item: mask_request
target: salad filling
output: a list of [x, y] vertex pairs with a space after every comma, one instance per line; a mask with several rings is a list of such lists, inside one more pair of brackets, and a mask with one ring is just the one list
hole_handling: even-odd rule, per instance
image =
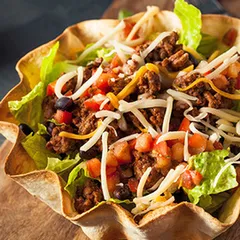
[[[75, 59], [56, 63], [54, 59], [58, 50], [59, 44], [55, 44], [43, 61], [41, 69], [41, 80], [32, 91], [20, 101], [9, 102], [9, 109], [20, 123], [20, 127], [26, 135], [22, 145], [35, 162], [38, 169], [47, 169], [57, 172], [66, 182], [65, 189], [72, 197], [76, 211], [82, 213], [104, 201], [113, 201], [127, 208], [135, 216], [141, 215], [158, 208], [184, 201], [189, 201], [200, 206], [210, 213], [215, 213], [231, 195], [240, 182], [239, 152], [240, 148], [240, 114], [239, 109], [240, 92], [240, 58], [238, 49], [234, 45], [237, 34], [237, 29], [227, 29], [223, 39], [218, 39], [208, 36], [209, 44], [201, 31], [201, 14], [199, 10], [181, 0], [175, 2], [175, 12], [182, 24], [182, 31], [154, 32], [157, 21], [158, 7], [148, 7], [147, 12], [135, 23], [124, 19], [112, 31], [97, 42], [88, 45]], [[29, 114], [31, 121], [24, 117], [33, 101], [36, 107]], [[185, 23], [194, 20], [194, 28]]]

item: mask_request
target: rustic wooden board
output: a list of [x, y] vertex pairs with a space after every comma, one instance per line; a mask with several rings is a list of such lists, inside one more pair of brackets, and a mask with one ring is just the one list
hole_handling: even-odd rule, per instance
[[[6, 141], [0, 149], [0, 231], [0, 239], [4, 239], [13, 240], [17, 239], [21, 240], [44, 239], [50, 240], [55, 239], [59, 240], [63, 239], [87, 240], [88, 238], [83, 233], [80, 228], [71, 223], [53, 211], [39, 200], [34, 197], [4, 174], [3, 169], [4, 160], [8, 153], [12, 143]], [[126, 0], [115, 0], [112, 4], [106, 11], [103, 16], [103, 18], [116, 18], [119, 10], [123, 8], [136, 12], [143, 11], [147, 5], [156, 5], [163, 9], [172, 9], [173, 5], [173, 0], [136, 0], [132, 1]], [[226, 232], [217, 238], [215, 240], [235, 240], [240, 239], [240, 219], [236, 224]], [[239, 0], [221, 0], [221, 2], [228, 11], [236, 16], [240, 16], [240, 7]]]

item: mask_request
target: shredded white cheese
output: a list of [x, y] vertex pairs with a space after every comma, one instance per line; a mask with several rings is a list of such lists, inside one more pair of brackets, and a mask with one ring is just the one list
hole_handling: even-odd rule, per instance
[[134, 198], [133, 201], [136, 204], [141, 203], [145, 204], [149, 204], [150, 201], [155, 199], [163, 193], [178, 179], [185, 169], [185, 166], [181, 165], [178, 165], [175, 170], [173, 169], [170, 170], [167, 175], [164, 179], [159, 186], [157, 190], [152, 193], [142, 197], [138, 198]]
[[77, 60], [77, 62], [79, 62], [85, 58], [88, 54], [100, 47], [113, 37], [115, 34], [121, 31], [125, 28], [125, 24], [124, 21], [121, 21], [115, 28], [106, 35], [100, 39], [100, 40], [95, 43], [90, 47], [84, 50], [80, 56]]
[[129, 103], [123, 100], [120, 100], [119, 103], [119, 110], [122, 112], [127, 112], [132, 110], [130, 109], [136, 108], [140, 109], [145, 108], [162, 107], [166, 107], [167, 105], [167, 101], [162, 99], [143, 99], [139, 100], [132, 102]]
[[196, 133], [201, 135], [206, 138], [210, 137], [208, 135], [203, 133], [199, 131], [196, 127], [201, 127], [197, 124], [192, 122], [191, 124], [190, 122], [189, 128], [192, 133]]
[[219, 125], [224, 124], [229, 126], [233, 126], [234, 125], [230, 122], [224, 119], [220, 119], [216, 121], [216, 124]]
[[214, 115], [218, 117], [226, 120], [230, 122], [238, 122], [240, 119], [240, 117], [234, 116], [219, 109], [212, 108], [208, 107], [203, 107], [198, 111], [202, 112], [209, 113]]
[[136, 34], [139, 29], [143, 24], [145, 22], [150, 18], [157, 14], [159, 12], [159, 8], [154, 6], [148, 6], [147, 9], [146, 13], [142, 16], [140, 20], [135, 24], [128, 36], [126, 40], [127, 41], [133, 40], [132, 39], [135, 34]]
[[223, 71], [233, 63], [237, 61], [239, 57], [238, 54], [236, 54], [230, 58], [224, 60], [222, 64], [215, 70], [212, 72], [206, 75], [207, 78], [210, 79], [216, 78], [219, 74]]
[[157, 38], [153, 41], [152, 42], [141, 54], [141, 56], [143, 59], [156, 47], [165, 37], [170, 36], [171, 32], [163, 32], [159, 34]]
[[169, 126], [172, 112], [173, 106], [173, 99], [170, 95], [167, 99], [167, 106], [163, 121], [162, 130], [162, 132], [163, 134], [168, 132], [169, 130]]
[[135, 133], [137, 134], [133, 134], [122, 138], [118, 140], [111, 145], [110, 144], [109, 149], [113, 149], [115, 145], [121, 142], [133, 140], [134, 139], [141, 135], [142, 134]]
[[97, 112], [96, 111], [95, 116], [96, 118], [107, 117], [113, 118], [118, 120], [119, 119], [121, 118], [121, 115], [118, 113], [112, 111], [106, 110], [102, 110]]
[[203, 68], [196, 69], [189, 73], [191, 74], [195, 72], [199, 72], [199, 73], [203, 74], [207, 72], [213, 70], [211, 69], [215, 68], [225, 60], [225, 59], [229, 58], [234, 55], [238, 51], [236, 46], [233, 46], [232, 48], [227, 51], [216, 58], [208, 64], [207, 65], [202, 67]]
[[185, 137], [186, 132], [184, 131], [170, 131], [172, 132], [168, 132], [159, 137], [157, 141], [157, 144], [162, 141], [164, 141], [176, 139], [181, 139]]
[[235, 162], [239, 160], [240, 158], [240, 153], [238, 153], [238, 154], [231, 158], [225, 159], [225, 162]]
[[143, 195], [144, 186], [145, 186], [147, 180], [149, 175], [150, 175], [152, 168], [150, 167], [148, 167], [142, 176], [139, 182], [137, 189], [137, 197], [142, 197]]
[[101, 185], [103, 193], [103, 196], [106, 201], [108, 201], [110, 198], [110, 196], [107, 183], [106, 167], [106, 163], [108, 147], [107, 143], [108, 137], [108, 132], [104, 132], [102, 136], [102, 149], [101, 166]]
[[162, 181], [163, 181], [164, 177], [163, 177], [159, 179], [151, 188], [147, 189], [149, 191], [154, 191], [158, 188]]
[[177, 91], [172, 89], [167, 89], [169, 90], [165, 91], [175, 99], [178, 100], [187, 99], [185, 100], [197, 101], [198, 99], [198, 98], [187, 94], [182, 92]]
[[240, 112], [235, 111], [230, 109], [221, 109], [222, 111], [230, 114], [236, 116], [240, 118]]
[[190, 156], [188, 149], [188, 130], [185, 135], [184, 142], [184, 161], [188, 162], [187, 161], [189, 160]]
[[240, 142], [240, 138], [238, 137], [229, 136], [229, 135], [225, 133], [221, 130], [218, 129], [207, 122], [203, 120], [200, 120], [200, 122], [208, 128], [212, 130], [223, 137], [228, 141], [233, 142]]
[[209, 138], [209, 140], [213, 143], [217, 141], [219, 141], [220, 137], [220, 135], [214, 132], [214, 133], [211, 134]]
[[144, 65], [145, 63], [143, 58], [136, 54], [133, 54], [132, 57], [132, 59], [136, 61], [137, 63], [138, 61], [139, 67]]
[[236, 132], [239, 136], [240, 134], [240, 121], [238, 121], [236, 125]]
[[158, 133], [146, 119], [142, 113], [136, 108], [132, 108], [134, 109], [131, 109], [131, 111], [140, 122], [148, 131], [152, 136], [154, 139], [158, 134]]
[[57, 80], [54, 91], [55, 91], [55, 93], [58, 98], [65, 97], [61, 92], [64, 85], [71, 79], [77, 75], [77, 72], [75, 71], [71, 72], [70, 72], [63, 75]]
[[103, 109], [106, 104], [110, 101], [107, 97], [101, 104], [99, 108], [101, 111]]
[[125, 54], [121, 48], [119, 46], [115, 40], [114, 41], [110, 41], [110, 42], [113, 46], [114, 47], [117, 54], [123, 64], [127, 61], [126, 55]]
[[226, 132], [236, 134], [236, 128], [225, 124], [220, 124], [218, 127], [218, 129], [222, 130]]
[[81, 65], [80, 67], [78, 67], [77, 71], [78, 75], [77, 79], [77, 83], [75, 88], [75, 92], [79, 89], [82, 84], [83, 80], [83, 73], [84, 69]]
[[104, 131], [107, 127], [114, 119], [109, 117], [107, 117], [97, 129], [97, 130], [93, 136], [83, 145], [80, 148], [81, 151], [86, 151], [90, 149], [99, 139]]

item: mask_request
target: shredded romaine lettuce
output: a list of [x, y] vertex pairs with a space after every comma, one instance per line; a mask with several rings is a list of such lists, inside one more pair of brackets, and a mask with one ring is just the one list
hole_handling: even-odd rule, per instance
[[33, 159], [36, 165], [37, 169], [43, 169], [47, 166], [48, 158], [59, 158], [59, 156], [58, 155], [53, 153], [46, 149], [46, 140], [40, 135], [36, 133], [36, 134], [33, 135], [32, 133], [26, 137], [21, 143], [23, 147], [31, 158]]
[[[97, 58], [98, 58], [102, 57], [104, 61], [108, 62], [111, 61], [115, 54], [114, 52], [112, 53], [113, 48], [108, 48], [100, 47], [102, 48], [98, 48], [90, 53], [80, 62], [79, 63], [80, 65], [85, 66], [92, 61], [93, 61]], [[86, 49], [92, 46], [94, 44], [92, 43], [88, 44], [87, 44], [85, 48]], [[82, 52], [78, 53], [81, 54], [81, 53]]]
[[203, 177], [201, 184], [197, 186], [190, 190], [184, 189], [187, 193], [190, 201], [195, 204], [200, 203], [202, 207], [206, 208], [210, 207], [214, 200], [213, 198], [213, 194], [218, 194], [224, 192], [237, 186], [238, 184], [236, 180], [236, 172], [234, 166], [230, 165], [221, 175], [218, 180], [216, 185], [214, 187], [214, 182], [216, 177], [219, 172], [226, 164], [224, 160], [229, 154], [228, 150], [218, 150], [210, 152], [205, 152], [192, 157], [193, 168], [199, 172], [200, 172]]
[[67, 183], [64, 189], [69, 193], [71, 197], [74, 197], [76, 193], [77, 187], [78, 187], [82, 186], [85, 182], [90, 176], [85, 162], [83, 162], [78, 165], [70, 172]]
[[182, 25], [182, 29], [180, 34], [180, 38], [179, 42], [183, 44], [196, 50], [199, 45], [200, 42], [202, 37], [201, 34], [201, 29], [202, 23], [201, 18], [201, 14], [200, 10], [193, 6], [194, 5], [189, 4], [183, 0], [176, 0], [175, 2], [174, 13], [178, 16], [180, 20]]
[[123, 20], [123, 19], [131, 16], [134, 14], [130, 11], [125, 9], [121, 9], [118, 14], [118, 18], [119, 20]]
[[74, 159], [70, 159], [70, 156], [67, 156], [65, 159], [61, 160], [58, 158], [49, 157], [47, 165], [46, 170], [50, 170], [55, 172], [57, 173], [61, 173], [73, 167], [80, 161], [80, 157], [79, 154], [77, 154]]

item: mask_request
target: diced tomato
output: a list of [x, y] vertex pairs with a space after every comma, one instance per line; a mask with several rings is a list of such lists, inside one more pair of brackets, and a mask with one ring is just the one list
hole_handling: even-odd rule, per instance
[[83, 97], [90, 97], [89, 89], [88, 89], [80, 96]]
[[54, 91], [55, 87], [57, 81], [55, 81], [53, 82], [49, 84], [48, 83], [46, 94], [47, 92], [47, 96], [51, 96], [55, 93], [55, 89]]
[[65, 96], [71, 96], [73, 94], [71, 90], [69, 90], [66, 94], [65, 92]]
[[111, 63], [110, 67], [113, 68], [120, 66], [124, 65], [123, 64], [118, 55], [116, 54], [113, 58], [111, 62]]
[[158, 143], [155, 142], [153, 148], [153, 150], [154, 150], [163, 156], [166, 157], [171, 155], [171, 151], [169, 147], [168, 146], [166, 141], [162, 141]]
[[84, 105], [86, 109], [93, 111], [98, 111], [100, 106], [100, 105], [91, 98], [89, 100], [88, 98], [85, 102], [84, 100]]
[[100, 176], [101, 168], [101, 163], [99, 159], [95, 158], [94, 158], [90, 160], [89, 160], [86, 162], [87, 166], [87, 168], [91, 177], [96, 178]]
[[133, 150], [135, 149], [136, 141], [136, 139], [132, 139], [134, 140], [130, 140], [129, 143], [130, 149]]
[[194, 184], [190, 170], [186, 170], [182, 175], [181, 177], [182, 179], [182, 187], [189, 189], [191, 189], [195, 186]]
[[107, 166], [106, 171], [107, 176], [111, 175], [116, 172], [117, 168], [115, 167], [113, 167]]
[[129, 146], [128, 142], [124, 141], [125, 142], [121, 142], [117, 144], [116, 144], [113, 151], [114, 151], [114, 155], [115, 155], [117, 159], [119, 164], [125, 164], [130, 163], [132, 159], [131, 158], [130, 146]]
[[72, 121], [72, 113], [71, 113], [67, 111], [57, 110], [56, 114], [54, 116], [55, 120], [59, 123], [61, 123], [70, 124]]
[[[132, 23], [125, 21], [125, 28], [123, 29], [124, 33], [124, 37], [127, 38], [127, 37], [131, 31], [135, 24], [136, 23]], [[131, 40], [133, 40], [137, 38], [137, 37], [136, 33]]]
[[240, 90], [240, 74], [239, 74], [236, 80], [236, 83], [235, 88], [238, 90]]
[[136, 193], [137, 191], [138, 184], [138, 180], [135, 178], [130, 178], [128, 181], [128, 186], [131, 192]]
[[108, 82], [111, 78], [116, 77], [116, 75], [109, 73], [102, 73], [96, 82], [96, 84], [97, 88], [98, 88], [106, 93], [110, 91], [110, 88]]
[[215, 151], [213, 143], [209, 140], [207, 140], [206, 150], [205, 148], [205, 150], [209, 152], [213, 151], [214, 149]]
[[192, 177], [193, 183], [196, 185], [200, 185], [201, 182], [203, 177], [198, 171], [194, 170], [190, 170], [190, 173]]
[[222, 150], [223, 149], [223, 145], [219, 142], [215, 141], [213, 144], [213, 145], [216, 151], [217, 150]]
[[120, 180], [119, 173], [117, 172], [113, 173], [112, 175], [108, 175], [107, 177], [107, 181], [108, 187], [109, 192], [113, 192], [116, 188], [116, 184], [120, 183]]
[[169, 156], [164, 156], [160, 154], [158, 155], [157, 156], [157, 167], [161, 169], [162, 170], [163, 168], [167, 168], [166, 169], [171, 166], [171, 158], [170, 154]]
[[238, 33], [236, 29], [234, 28], [230, 28], [223, 37], [223, 40], [222, 40], [225, 45], [226, 43], [226, 45], [231, 47], [231, 45], [232, 47], [237, 37]]
[[109, 152], [108, 150], [106, 162], [107, 166], [116, 167], [118, 166], [118, 161], [116, 157], [113, 152], [113, 151], [110, 150]]
[[212, 79], [213, 84], [218, 88], [222, 90], [226, 89], [226, 88], [229, 83], [228, 79], [223, 75], [221, 74], [219, 74], [216, 78]]
[[144, 133], [140, 135], [136, 140], [135, 149], [139, 152], [148, 152], [152, 150], [153, 142], [152, 136], [148, 133]]
[[182, 121], [179, 128], [179, 131], [185, 131], [185, 132], [189, 131], [190, 121], [185, 117]]
[[174, 144], [171, 149], [172, 155], [172, 160], [179, 161], [177, 162], [182, 162], [184, 158], [184, 145], [182, 143], [178, 142]]
[[192, 155], [198, 154], [202, 152], [206, 149], [207, 143], [207, 139], [201, 135], [197, 133], [194, 133], [193, 136], [190, 137], [188, 142], [189, 144], [189, 150]]

